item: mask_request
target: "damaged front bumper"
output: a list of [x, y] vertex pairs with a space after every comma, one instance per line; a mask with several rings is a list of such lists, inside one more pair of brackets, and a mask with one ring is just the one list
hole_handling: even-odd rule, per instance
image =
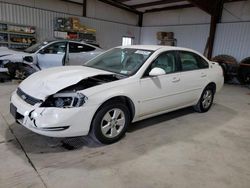
[[8, 72], [8, 68], [5, 67], [3, 60], [0, 60], [0, 73], [4, 73]]
[[96, 107], [94, 106], [89, 107], [65, 108], [43, 107], [39, 107], [39, 104], [36, 104], [33, 106], [24, 101], [21, 97], [19, 97], [15, 91], [12, 95], [11, 98], [10, 110], [16, 121], [22, 125], [30, 130], [39, 134], [54, 137], [69, 137], [87, 135], [89, 131], [93, 115], [95, 113]]

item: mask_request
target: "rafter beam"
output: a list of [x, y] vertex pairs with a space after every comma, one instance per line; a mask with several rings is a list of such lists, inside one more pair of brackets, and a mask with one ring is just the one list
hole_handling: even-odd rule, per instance
[[215, 14], [214, 13], [214, 9], [216, 8], [215, 5], [217, 0], [187, 0], [191, 3], [204, 11], [211, 15]]
[[141, 12], [140, 12], [133, 8], [122, 3], [116, 1], [110, 0], [97, 0], [99, 1], [110, 5], [121, 9], [126, 10], [130, 12], [132, 12], [139, 15]]
[[135, 8], [135, 9], [147, 7], [161, 5], [172, 3], [175, 3], [185, 1], [183, 0], [161, 0], [159, 1], [151, 2], [139, 4], [131, 5], [131, 7]]
[[244, 1], [248, 1], [246, 0], [225, 0], [225, 3], [233, 2]]
[[60, 0], [66, 2], [67, 2], [72, 4], [81, 5], [83, 4], [78, 2], [67, 0]]
[[116, 1], [121, 3], [126, 2], [131, 0], [116, 0]]
[[148, 10], [145, 11], [145, 13], [155, 12], [162, 11], [174, 10], [179, 9], [190, 8], [195, 6], [191, 4], [186, 4], [184, 5], [180, 5], [165, 7], [161, 8], [157, 8]]

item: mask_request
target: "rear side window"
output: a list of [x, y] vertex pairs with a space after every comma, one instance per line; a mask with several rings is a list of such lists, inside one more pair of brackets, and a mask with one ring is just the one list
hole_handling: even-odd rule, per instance
[[199, 69], [208, 68], [209, 66], [208, 64], [203, 58], [196, 54], [191, 52], [180, 51], [179, 53], [182, 69], [184, 71], [194, 70]]
[[208, 63], [205, 59], [200, 56], [195, 54], [198, 60], [198, 64], [200, 69], [207, 68], [209, 68], [209, 64]]
[[69, 53], [76, 53], [85, 52], [94, 51], [95, 49], [95, 48], [88, 45], [75, 43], [69, 43]]

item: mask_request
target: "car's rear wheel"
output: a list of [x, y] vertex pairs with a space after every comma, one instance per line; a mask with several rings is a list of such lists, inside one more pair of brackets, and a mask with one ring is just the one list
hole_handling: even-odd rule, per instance
[[130, 114], [128, 109], [126, 105], [122, 103], [118, 102], [112, 102], [108, 103], [107, 103], [100, 108], [96, 114], [92, 122], [91, 136], [96, 140], [104, 144], [110, 144], [115, 142], [119, 140], [125, 135], [127, 128], [128, 125], [130, 121]]
[[214, 90], [213, 88], [208, 86], [209, 87], [206, 87], [202, 93], [202, 94], [198, 102], [194, 107], [195, 111], [202, 113], [207, 112], [211, 107], [213, 103], [214, 95]]

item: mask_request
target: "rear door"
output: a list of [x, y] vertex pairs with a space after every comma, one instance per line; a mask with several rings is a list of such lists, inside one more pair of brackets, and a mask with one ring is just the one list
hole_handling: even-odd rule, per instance
[[82, 65], [88, 61], [89, 60], [95, 57], [97, 53], [94, 51], [97, 49], [89, 45], [85, 44], [78, 43], [74, 42], [69, 42], [69, 52], [68, 57], [69, 65]]
[[180, 77], [182, 84], [182, 91], [184, 99], [184, 101], [183, 102], [187, 104], [191, 104], [197, 101], [200, 97], [201, 93], [208, 82], [207, 77], [207, 73], [209, 66], [208, 62], [203, 58], [199, 55], [195, 53], [187, 51], [179, 51], [178, 55], [181, 67], [181, 72]]

